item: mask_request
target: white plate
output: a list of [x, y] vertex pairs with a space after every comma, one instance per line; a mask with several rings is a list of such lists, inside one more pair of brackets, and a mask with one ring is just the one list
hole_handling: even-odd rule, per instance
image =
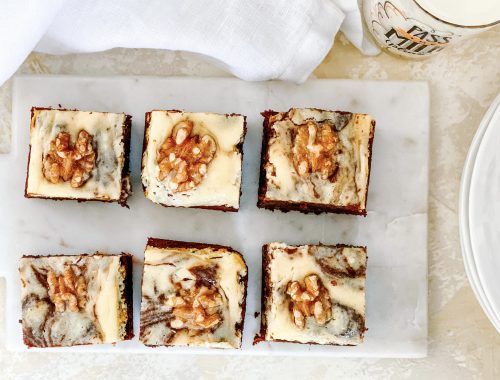
[[[427, 200], [428, 178], [428, 89], [425, 83], [324, 80], [311, 81], [301, 86], [279, 82], [249, 83], [234, 79], [125, 77], [99, 78], [42, 76], [15, 78], [13, 99], [13, 153], [0, 160], [0, 171], [5, 174], [0, 179], [0, 253], [7, 282], [6, 346], [13, 350], [25, 350], [21, 339], [19, 294], [18, 259], [23, 254], [78, 253], [99, 250], [113, 252], [132, 252], [136, 257], [134, 271], [134, 326], [137, 333], [143, 251], [148, 236], [180, 240], [208, 242], [229, 245], [242, 252], [249, 266], [249, 286], [243, 346], [241, 350], [224, 350], [225, 354], [364, 356], [368, 357], [423, 357], [427, 352]], [[284, 213], [261, 210], [256, 207], [262, 124], [261, 110], [270, 109], [285, 110], [292, 106], [310, 106], [370, 113], [377, 119], [367, 217], [339, 215], [304, 215], [296, 212]], [[259, 328], [259, 319], [253, 316], [260, 309], [261, 245], [271, 241], [284, 241], [292, 244], [322, 242], [367, 245], [369, 255], [366, 290], [368, 330], [364, 344], [357, 347], [317, 346], [267, 342], [252, 346], [252, 340]], [[205, 210], [164, 208], [144, 199], [139, 182], [144, 113], [154, 108], [168, 108], [198, 111], [235, 112], [248, 115], [248, 132], [244, 147], [243, 192], [240, 211], [236, 214]], [[130, 199], [130, 211], [115, 204], [63, 202], [23, 198], [27, 156], [30, 109], [31, 105], [55, 107], [59, 104], [68, 108], [121, 112], [133, 114], [131, 166], [135, 194]], [[152, 349], [145, 347], [136, 339], [115, 345], [101, 345], [49, 350], [88, 352], [211, 353], [221, 354], [220, 350], [185, 348]]]
[[499, 111], [500, 107], [500, 94], [492, 104], [483, 118], [471, 144], [464, 166], [461, 182], [459, 202], [459, 222], [460, 236], [465, 269], [469, 279], [469, 281], [478, 301], [493, 325], [500, 331], [500, 321], [493, 310], [482, 286], [480, 276], [477, 269], [473, 251], [470, 233], [470, 220], [469, 216], [470, 208], [469, 202], [470, 198], [471, 180], [474, 172], [478, 151], [482, 144], [483, 138], [490, 124], [490, 122], [495, 113]]
[[484, 300], [489, 307], [491, 319], [495, 319], [497, 330], [500, 326], [500, 281], [499, 277], [500, 269], [500, 151], [500, 112], [498, 106], [492, 115], [478, 149], [471, 177], [469, 200], [469, 225], [472, 254], [477, 270], [479, 281], [484, 293]]

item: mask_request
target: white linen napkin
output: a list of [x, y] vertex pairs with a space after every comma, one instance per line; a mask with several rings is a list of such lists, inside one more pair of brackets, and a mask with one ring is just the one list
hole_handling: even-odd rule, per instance
[[101, 51], [117, 47], [140, 48], [157, 48], [195, 52], [210, 57], [236, 76], [246, 80], [258, 80], [277, 79], [303, 82], [326, 55], [331, 47], [339, 27], [353, 43], [366, 54], [376, 54], [380, 51], [364, 36], [357, 0], [179, 0], [3, 0], [0, 6], [0, 85], [13, 74], [32, 50], [53, 54], [76, 53]]

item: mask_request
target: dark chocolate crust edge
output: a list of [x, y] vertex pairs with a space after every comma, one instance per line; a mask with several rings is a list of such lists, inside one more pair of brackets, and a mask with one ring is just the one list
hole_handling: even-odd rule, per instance
[[260, 330], [258, 334], [256, 334], [253, 340], [253, 346], [263, 341], [266, 341], [265, 337], [267, 330], [267, 315], [266, 311], [268, 302], [273, 302], [269, 299], [271, 294], [270, 292], [271, 288], [270, 283], [270, 273], [269, 268], [270, 260], [268, 248], [269, 244], [262, 245], [262, 268], [261, 273], [262, 273], [261, 296], [261, 309], [260, 313], [261, 321]]
[[[123, 126], [123, 136], [122, 140], [124, 143], [124, 166], [122, 170], [121, 194], [119, 199], [108, 200], [104, 199], [87, 199], [67, 197], [54, 197], [33, 195], [28, 193], [27, 191], [29, 176], [29, 167], [31, 159], [31, 140], [29, 146], [24, 194], [24, 198], [41, 199], [58, 201], [69, 200], [80, 202], [91, 202], [93, 201], [109, 203], [117, 203], [124, 207], [129, 208], [127, 201], [129, 195], [131, 194], [132, 186], [130, 179], [130, 164], [129, 166], [130, 154], [131, 126], [131, 121], [132, 117], [125, 113], [125, 120]], [[34, 115], [36, 111], [43, 110], [70, 111], [80, 111], [77, 109], [55, 108], [47, 107], [31, 107], [30, 132], [34, 125]], [[82, 111], [83, 112], [89, 112], [110, 113], [112, 112], [90, 111]], [[130, 186], [130, 190], [126, 187]]]
[[258, 199], [257, 206], [259, 208], [265, 208], [265, 195], [267, 191], [266, 175], [265, 164], [269, 161], [268, 143], [272, 136], [272, 130], [270, 127], [269, 122], [269, 118], [279, 113], [271, 110], [268, 110], [261, 113], [264, 118], [263, 125], [262, 139], [261, 150], [260, 171], [259, 176]]
[[239, 332], [240, 334], [239, 347], [236, 349], [241, 349], [242, 345], [244, 330], [245, 318], [246, 312], [248, 281], [248, 267], [244, 258], [242, 254], [238, 252], [242, 259], [246, 268], [246, 273], [242, 278], [240, 275], [239, 282], [243, 283], [244, 287], [244, 291], [243, 298], [241, 306], [241, 323], [240, 323], [235, 326], [235, 330]]
[[[261, 298], [261, 312], [260, 310], [261, 322], [259, 333], [254, 336], [253, 345], [259, 344], [264, 341], [271, 342], [276, 342], [300, 344], [309, 344], [327, 346], [339, 346], [354, 347], [360, 344], [338, 344], [332, 343], [326, 344], [322, 344], [315, 342], [302, 342], [290, 340], [276, 339], [267, 339], [265, 338], [267, 331], [267, 314], [266, 312], [268, 304], [272, 304], [271, 293], [270, 267], [271, 257], [271, 253], [268, 249], [271, 242], [262, 246], [262, 275]], [[366, 253], [367, 247], [365, 246], [360, 246], [344, 244], [337, 244], [331, 245], [319, 243], [314, 245], [333, 248], [363, 248]], [[360, 332], [361, 344], [364, 339], [364, 333], [367, 331], [365, 318], [364, 317], [362, 323], [363, 331]], [[300, 247], [298, 245], [289, 247]]]
[[122, 253], [120, 260], [121, 264], [125, 269], [124, 289], [124, 293], [125, 303], [127, 307], [127, 321], [125, 329], [125, 335], [122, 340], [130, 340], [134, 337], [133, 318], [133, 255], [126, 253]]
[[32, 107], [30, 113], [31, 113], [30, 120], [30, 131], [29, 129], [30, 137], [29, 148], [28, 155], [26, 173], [25, 187], [24, 192], [24, 198], [28, 198], [32, 197], [28, 194], [27, 190], [29, 177], [29, 169], [31, 158], [31, 131], [34, 126], [34, 119], [35, 121], [34, 114], [36, 109], [40, 109], [41, 108]]
[[[151, 114], [153, 111], [172, 112], [181, 113], [186, 111], [178, 110], [167, 110], [155, 109], [145, 113], [145, 124], [143, 138], [141, 161], [141, 184], [144, 194], [147, 199], [147, 190], [142, 181], [142, 174], [144, 170], [145, 158], [146, 151], [149, 140], [149, 131], [151, 118]], [[247, 121], [245, 115], [234, 113], [229, 114], [219, 114], [227, 117], [240, 116], [244, 118], [244, 127], [240, 142], [236, 146], [237, 151], [241, 154], [241, 179], [239, 193], [239, 205], [241, 201], [243, 178], [243, 146], [247, 131]], [[239, 208], [224, 206], [195, 206], [189, 207], [168, 205], [161, 203], [153, 202], [167, 208], [185, 208], [213, 210], [227, 212], [238, 212]]]
[[372, 127], [368, 145], [368, 151], [369, 155], [368, 160], [368, 175], [366, 188], [365, 197], [365, 212], [364, 216], [366, 216], [366, 206], [368, 203], [368, 192], [370, 180], [371, 173], [371, 169], [373, 150], [373, 142], [375, 133], [376, 125], [376, 121], [372, 119], [371, 125], [372, 123]]
[[[120, 265], [125, 268], [125, 280], [124, 294], [123, 294], [127, 308], [127, 321], [125, 329], [125, 336], [117, 342], [121, 341], [130, 340], [134, 337], [133, 322], [133, 274], [132, 270], [133, 266], [133, 255], [128, 253], [112, 254], [98, 252], [91, 254], [78, 254], [66, 255], [62, 254], [46, 255], [23, 255], [20, 259], [34, 259], [38, 258], [61, 257], [65, 256], [70, 257], [82, 257], [105, 256], [120, 256]], [[33, 344], [33, 340], [27, 335], [28, 331], [23, 328], [23, 343], [29, 348], [50, 348], [65, 347], [84, 346], [95, 345], [90, 343], [76, 344], [69, 346], [54, 345], [46, 346], [38, 346]], [[22, 323], [22, 319], [18, 322]]]
[[[271, 110], [267, 110], [261, 113], [264, 118], [263, 129], [260, 170], [257, 207], [274, 211], [279, 210], [283, 212], [294, 211], [298, 211], [305, 214], [311, 213], [318, 214], [331, 212], [331, 213], [367, 216], [366, 206], [368, 198], [368, 190], [371, 171], [372, 151], [373, 142], [375, 130], [375, 119], [371, 123], [372, 127], [368, 144], [368, 173], [367, 184], [365, 192], [365, 208], [361, 208], [354, 205], [344, 207], [326, 204], [303, 202], [299, 202], [272, 200], [266, 199], [267, 188], [265, 164], [269, 161], [269, 141], [273, 136], [273, 131], [269, 119], [273, 116], [281, 112]], [[334, 112], [346, 114], [350, 112], [337, 111]]]
[[274, 211], [275, 210], [279, 210], [283, 212], [296, 211], [306, 214], [311, 214], [331, 213], [353, 215], [366, 216], [366, 210], [360, 210], [359, 208], [352, 206], [341, 207], [325, 204], [323, 204], [300, 202], [283, 201], [260, 199], [259, 197], [258, 207]]
[[123, 126], [123, 135], [122, 140], [124, 144], [124, 165], [122, 169], [122, 183], [121, 194], [120, 198], [118, 202], [121, 206], [129, 208], [127, 204], [127, 200], [129, 196], [132, 192], [132, 184], [130, 178], [130, 153], [132, 117], [126, 114], [125, 119]]
[[161, 249], [176, 248], [185, 248], [202, 249], [209, 248], [217, 250], [224, 249], [235, 253], [243, 257], [240, 253], [229, 246], [205, 243], [191, 242], [173, 240], [156, 238], [149, 237], [147, 242], [147, 246]]
[[[231, 247], [222, 245], [202, 243], [191, 242], [154, 238], [149, 237], [146, 245], [157, 248], [184, 248], [205, 249], [203, 248], [222, 249], [227, 250], [239, 256], [242, 260], [246, 270], [246, 274], [239, 277], [239, 282], [244, 284], [243, 298], [241, 306], [241, 317], [240, 315], [241, 322], [235, 325], [235, 331], [240, 333], [239, 347], [234, 349], [241, 349], [243, 338], [247, 299], [248, 281], [248, 266], [242, 254]], [[176, 345], [150, 345], [146, 344], [140, 339], [142, 344], [148, 347], [154, 348], [161, 347], [173, 347]], [[140, 336], [141, 338], [143, 334], [143, 330], [141, 325]], [[142, 288], [142, 280], [141, 278], [141, 290]], [[144, 270], [143, 272], [142, 279], [144, 275]]]
[[143, 191], [143, 192], [146, 197], [146, 192], [147, 190], [142, 180], [142, 175], [144, 171], [145, 165], [145, 156], [148, 143], [149, 139], [149, 132], [151, 117], [151, 113], [152, 111], [145, 113], [145, 124], [143, 134], [143, 142], [142, 146], [141, 163], [141, 184]]
[[93, 253], [71, 254], [57, 254], [37, 255], [27, 254], [21, 256], [21, 259], [32, 258], [34, 259], [39, 258], [62, 257], [82, 257], [103, 256], [119, 256], [128, 255], [132, 257], [132, 255], [127, 253], [114, 254], [97, 251], [97, 252]]

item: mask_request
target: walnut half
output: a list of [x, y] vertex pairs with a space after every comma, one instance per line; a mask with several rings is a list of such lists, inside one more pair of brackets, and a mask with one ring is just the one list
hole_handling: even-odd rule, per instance
[[74, 146], [71, 145], [71, 138], [69, 133], [65, 132], [60, 132], [50, 144], [49, 150], [43, 159], [43, 174], [47, 180], [53, 183], [65, 182], [70, 181], [72, 188], [78, 188], [84, 185], [90, 177], [96, 162], [96, 153], [92, 145], [92, 136], [84, 130], [80, 130], [77, 136]]
[[336, 133], [334, 133], [330, 124], [326, 123], [319, 123], [310, 121], [305, 124], [299, 126], [293, 139], [293, 146], [292, 150], [294, 167], [297, 173], [301, 176], [306, 176], [312, 173], [319, 173], [322, 179], [328, 179], [334, 173], [335, 165], [335, 159], [334, 155], [338, 140]]
[[313, 316], [317, 324], [323, 326], [332, 318], [331, 307], [331, 300], [328, 292], [317, 275], [313, 274], [305, 277], [303, 281], [304, 285], [303, 287], [299, 281], [292, 281], [288, 283], [286, 293], [290, 298], [290, 305], [291, 317], [296, 326], [302, 329], [305, 327], [306, 318]]
[[65, 265], [63, 275], [57, 276], [53, 270], [49, 269], [47, 274], [48, 292], [50, 300], [56, 306], [56, 311], [63, 312], [66, 308], [67, 305], [71, 311], [77, 312], [80, 308], [84, 308], [87, 300], [87, 287], [82, 273], [76, 275], [71, 265]]
[[215, 328], [222, 320], [221, 308], [223, 304], [221, 295], [216, 287], [198, 286], [194, 285], [189, 289], [185, 289], [179, 285], [176, 293], [168, 296], [166, 300], [166, 305], [171, 307], [173, 318], [170, 322], [170, 327], [175, 330], [184, 329], [191, 333], [198, 331], [209, 330]]
[[193, 128], [193, 123], [188, 120], [179, 122], [175, 125], [171, 136], [166, 138], [158, 151], [157, 162], [159, 166], [159, 180], [162, 181], [166, 180], [169, 187], [173, 192], [183, 192], [193, 189], [201, 183], [207, 172], [208, 166], [213, 159], [217, 148], [216, 143], [212, 137], [207, 134], [202, 136], [192, 134]]

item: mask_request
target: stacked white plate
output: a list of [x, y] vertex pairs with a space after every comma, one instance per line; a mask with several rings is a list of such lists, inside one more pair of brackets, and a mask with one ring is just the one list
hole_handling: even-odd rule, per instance
[[473, 290], [484, 311], [496, 329], [500, 332], [500, 93], [488, 110], [481, 123], [470, 147], [463, 171], [461, 183], [459, 203], [459, 221], [462, 252], [466, 271]]

